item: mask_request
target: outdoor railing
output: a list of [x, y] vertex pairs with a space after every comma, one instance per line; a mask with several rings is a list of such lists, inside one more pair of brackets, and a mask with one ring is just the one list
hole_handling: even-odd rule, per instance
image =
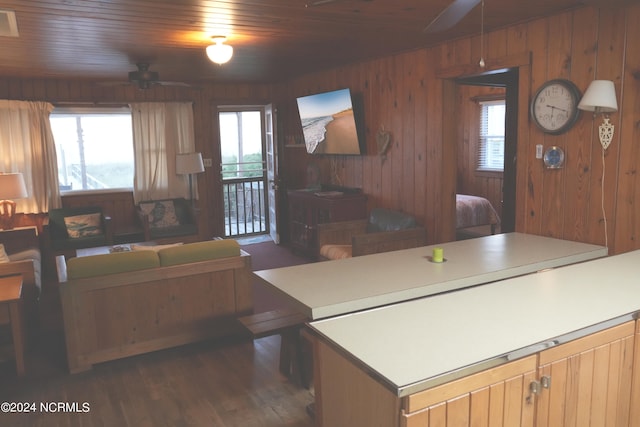
[[257, 234], [263, 234], [268, 232], [268, 210], [265, 203], [266, 195], [263, 177], [249, 177], [247, 178], [240, 178], [224, 179], [223, 183], [225, 218], [225, 235], [229, 237], [234, 236]]

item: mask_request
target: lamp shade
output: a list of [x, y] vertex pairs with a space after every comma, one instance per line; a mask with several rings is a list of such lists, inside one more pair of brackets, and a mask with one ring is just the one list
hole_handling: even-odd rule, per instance
[[212, 38], [215, 44], [211, 45], [206, 48], [206, 53], [209, 59], [214, 62], [219, 64], [223, 64], [229, 61], [233, 54], [233, 47], [225, 44], [224, 45], [225, 37], [221, 36], [216, 36]]
[[201, 153], [197, 152], [187, 153], [178, 154], [176, 158], [176, 173], [184, 175], [204, 172], [204, 166], [202, 158]]
[[613, 81], [605, 80], [593, 80], [587, 89], [578, 106], [579, 109], [587, 111], [594, 111], [598, 113], [604, 113], [613, 112], [618, 110], [615, 88]]
[[8, 173], [4, 174], [0, 173], [0, 199], [6, 199], [8, 200], [24, 198], [28, 197], [28, 195], [22, 173]]

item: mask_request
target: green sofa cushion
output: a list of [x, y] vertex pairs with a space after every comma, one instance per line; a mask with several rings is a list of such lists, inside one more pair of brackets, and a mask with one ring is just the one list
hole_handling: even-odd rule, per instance
[[158, 251], [161, 266], [169, 266], [220, 258], [236, 256], [240, 256], [240, 245], [234, 240], [212, 240], [201, 242], [191, 243], [164, 249]]
[[67, 275], [69, 279], [77, 279], [139, 270], [152, 268], [160, 266], [159, 259], [155, 251], [132, 251], [130, 252], [122, 252], [90, 256], [70, 258], [67, 262]]

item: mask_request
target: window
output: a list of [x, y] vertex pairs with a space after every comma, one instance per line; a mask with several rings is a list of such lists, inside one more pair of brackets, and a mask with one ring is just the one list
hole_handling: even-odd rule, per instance
[[262, 113], [258, 111], [221, 111], [219, 115], [222, 162], [222, 175], [223, 179], [255, 177], [262, 177], [264, 173], [264, 165], [262, 145]]
[[506, 108], [504, 99], [499, 100], [483, 101], [479, 102], [480, 108], [480, 122], [478, 152], [478, 170], [493, 171], [503, 171], [504, 167], [505, 126], [505, 112]]
[[124, 108], [56, 108], [50, 116], [51, 126], [56, 146], [60, 191], [133, 188], [134, 163], [131, 110]]

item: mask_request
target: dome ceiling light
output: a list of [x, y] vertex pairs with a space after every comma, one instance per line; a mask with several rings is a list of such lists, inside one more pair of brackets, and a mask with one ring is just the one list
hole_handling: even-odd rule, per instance
[[231, 58], [233, 54], [233, 47], [229, 45], [223, 44], [226, 40], [226, 36], [213, 36], [211, 40], [215, 43], [207, 47], [206, 50], [207, 55], [210, 60], [218, 64], [224, 64], [228, 62]]

